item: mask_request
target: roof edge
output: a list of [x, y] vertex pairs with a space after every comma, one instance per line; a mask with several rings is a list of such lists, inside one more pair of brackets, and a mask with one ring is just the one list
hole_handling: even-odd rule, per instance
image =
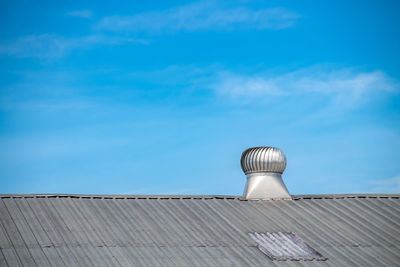
[[389, 194], [385, 193], [351, 193], [347, 194], [319, 194], [299, 195], [292, 195], [293, 200], [300, 199], [334, 199], [353, 198], [396, 198], [394, 199], [400, 198], [400, 193], [393, 193]]
[[115, 194], [60, 194], [56, 193], [54, 194], [48, 193], [50, 194], [0, 194], [0, 198], [57, 198], [55, 197], [66, 198], [68, 197], [73, 198], [91, 198], [114, 199], [124, 198], [147, 199], [204, 199], [236, 199], [241, 198], [241, 196], [223, 195], [143, 195], [137, 194], [139, 195]]
[[[242, 196], [224, 195], [125, 195], [93, 194], [0, 194], [0, 198], [72, 198], [95, 199], [231, 199], [246, 200]], [[400, 199], [400, 193], [396, 194], [382, 194], [376, 193], [378, 194], [321, 194], [299, 195], [292, 195], [292, 200], [313, 199], [338, 199], [361, 198], [387, 198]], [[269, 199], [272, 200], [280, 200], [278, 199]]]

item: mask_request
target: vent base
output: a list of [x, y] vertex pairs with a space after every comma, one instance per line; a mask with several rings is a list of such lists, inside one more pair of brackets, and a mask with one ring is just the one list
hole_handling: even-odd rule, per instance
[[244, 198], [249, 199], [292, 199], [283, 181], [280, 173], [269, 172], [271, 173], [251, 173], [247, 174], [247, 181], [243, 196]]

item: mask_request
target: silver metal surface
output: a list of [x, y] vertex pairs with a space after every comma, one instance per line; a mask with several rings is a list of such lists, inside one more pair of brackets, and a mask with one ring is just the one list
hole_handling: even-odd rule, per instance
[[243, 196], [246, 199], [283, 199], [290, 200], [291, 197], [283, 181], [280, 173], [274, 173], [271, 172], [267, 173], [251, 173], [247, 174], [247, 180]]
[[255, 147], [247, 149], [242, 153], [241, 164], [242, 169], [247, 177], [246, 186], [243, 195], [244, 198], [249, 199], [292, 199], [282, 179], [282, 174], [286, 167], [286, 157], [280, 149], [272, 147], [266, 146], [264, 147]]
[[262, 146], [250, 148], [246, 150], [242, 153], [241, 160], [241, 167], [245, 174], [254, 173], [272, 172], [279, 173], [283, 173], [286, 167], [286, 157], [283, 152], [283, 151], [277, 148], [268, 146]]
[[249, 233], [249, 236], [258, 244], [258, 248], [271, 259], [280, 261], [287, 260], [328, 260], [324, 257], [318, 252], [309, 246], [292, 232], [273, 232], [259, 233], [255, 232], [253, 233]]
[[[295, 196], [293, 201], [270, 200], [266, 201], [250, 201], [237, 196], [170, 196], [46, 195], [0, 195], [0, 266], [398, 266], [400, 261], [400, 195], [381, 195], [333, 195]], [[326, 261], [272, 261], [257, 248], [257, 243], [247, 234], [251, 232], [295, 232], [304, 242], [329, 259]]]

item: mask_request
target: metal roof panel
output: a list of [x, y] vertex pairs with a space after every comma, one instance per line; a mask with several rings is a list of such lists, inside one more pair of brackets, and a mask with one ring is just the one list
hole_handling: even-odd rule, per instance
[[[0, 265], [58, 266], [101, 265], [123, 266], [132, 265], [143, 266], [210, 265], [228, 266], [232, 265], [255, 266], [345, 266], [353, 265], [374, 266], [394, 266], [400, 262], [400, 195], [393, 194], [389, 195], [326, 195], [294, 196], [292, 200], [280, 200], [248, 201], [236, 196], [149, 196], [65, 195], [31, 195], [0, 195]], [[292, 232], [329, 260], [323, 261], [273, 261], [257, 249], [257, 243], [247, 234], [251, 232]]]

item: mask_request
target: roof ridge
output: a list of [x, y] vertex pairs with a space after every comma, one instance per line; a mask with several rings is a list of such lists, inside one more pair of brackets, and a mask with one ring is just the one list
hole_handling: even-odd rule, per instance
[[93, 199], [237, 199], [242, 198], [241, 196], [219, 195], [123, 195], [89, 194], [0, 194], [0, 198], [70, 198]]
[[[68, 198], [91, 199], [234, 199], [244, 201], [248, 201], [241, 196], [223, 195], [117, 195], [95, 194], [0, 194], [0, 198]], [[400, 199], [400, 193], [398, 194], [322, 194], [314, 195], [316, 194], [304, 195], [292, 195], [292, 200], [317, 199], [344, 199], [355, 198], [359, 199], [366, 198], [381, 198]], [[266, 199], [266, 201], [271, 200], [280, 200], [278, 199]]]
[[348, 194], [320, 194], [300, 195], [292, 195], [292, 199], [296, 200], [299, 199], [339, 199], [358, 198], [388, 198], [399, 199], [400, 197], [400, 193], [396, 194], [376, 193], [350, 193]]

